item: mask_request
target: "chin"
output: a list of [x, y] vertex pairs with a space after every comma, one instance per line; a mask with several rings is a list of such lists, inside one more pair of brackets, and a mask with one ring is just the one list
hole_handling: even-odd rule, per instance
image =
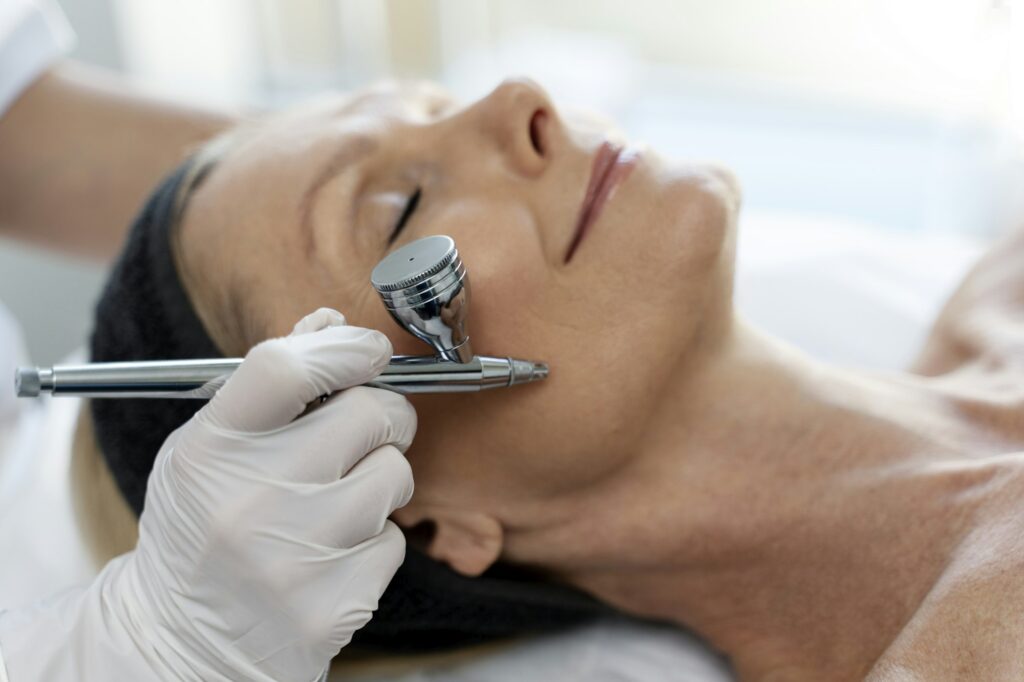
[[723, 248], [731, 241], [739, 206], [739, 186], [731, 172], [715, 167], [689, 165], [673, 169], [666, 169], [661, 178], [664, 183], [661, 188], [661, 218], [668, 226], [664, 236], [673, 245], [670, 249], [691, 268], [709, 259], [716, 260]]
[[742, 200], [742, 187], [736, 175], [729, 169], [723, 166], [715, 165], [710, 165], [706, 168], [708, 173], [719, 185], [718, 192], [722, 198], [732, 210], [733, 218], [739, 210]]

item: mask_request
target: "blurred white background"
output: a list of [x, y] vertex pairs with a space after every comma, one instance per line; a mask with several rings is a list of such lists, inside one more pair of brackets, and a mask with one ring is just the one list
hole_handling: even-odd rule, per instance
[[[244, 108], [277, 108], [324, 89], [350, 89], [383, 77], [436, 79], [466, 98], [478, 97], [507, 75], [528, 74], [545, 86], [558, 104], [587, 106], [610, 115], [630, 134], [673, 156], [716, 159], [732, 167], [743, 182], [747, 215], [836, 220], [937, 240], [955, 234], [988, 237], [1005, 229], [1024, 209], [1020, 140], [1024, 135], [1024, 67], [1024, 27], [1010, 0], [772, 0], [578, 0], [59, 0], [79, 36], [74, 58], [124, 72], [141, 85], [163, 95]], [[62, 262], [8, 242], [0, 242], [0, 296], [24, 325], [33, 362], [52, 363], [83, 342], [103, 273], [93, 265]]]

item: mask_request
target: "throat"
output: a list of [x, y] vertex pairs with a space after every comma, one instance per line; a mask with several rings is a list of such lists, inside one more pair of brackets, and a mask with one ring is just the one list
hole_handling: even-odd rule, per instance
[[615, 480], [572, 501], [576, 522], [546, 533], [547, 564], [568, 581], [634, 615], [672, 621], [697, 632], [731, 657], [743, 679], [762, 679], [774, 671], [787, 671], [786, 679], [860, 679], [905, 626], [940, 575], [966, 530], [978, 498], [968, 494], [995, 476], [994, 469], [966, 457], [978, 434], [923, 377], [852, 372], [820, 365], [784, 345], [747, 329], [739, 329], [725, 349], [698, 368], [684, 368], [629, 468]]

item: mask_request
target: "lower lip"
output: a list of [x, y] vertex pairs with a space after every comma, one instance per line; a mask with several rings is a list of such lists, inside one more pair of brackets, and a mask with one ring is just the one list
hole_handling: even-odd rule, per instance
[[638, 163], [639, 154], [634, 150], [624, 149], [605, 141], [600, 147], [593, 162], [591, 177], [578, 219], [574, 238], [569, 248], [564, 262], [568, 263], [583, 240], [598, 218], [605, 204], [611, 197], [616, 189]]

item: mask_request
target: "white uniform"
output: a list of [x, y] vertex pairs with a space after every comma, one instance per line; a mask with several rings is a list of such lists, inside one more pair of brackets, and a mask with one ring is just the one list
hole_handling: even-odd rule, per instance
[[[73, 33], [56, 5], [31, 2], [27, 0], [0, 0], [0, 117], [32, 82], [59, 57], [68, 50], [73, 42]], [[0, 426], [14, 421], [17, 408], [10, 382], [6, 378], [13, 376], [13, 367], [23, 359], [24, 352], [17, 327], [6, 308], [0, 302], [0, 375], [6, 379], [0, 385]]]
[[13, 103], [25, 88], [29, 85], [58, 58], [70, 49], [74, 41], [74, 35], [57, 6], [45, 0], [34, 2], [30, 0], [0, 0], [0, 116]]
[[[0, 554], [6, 558], [0, 564], [0, 608], [23, 605], [43, 596], [48, 586], [78, 583], [91, 572], [82, 547], [67, 553], [61, 545], [67, 540], [77, 541], [69, 515], [64, 513], [63, 531], [51, 536], [47, 543], [36, 532], [37, 523], [17, 523], [16, 519], [35, 514], [47, 531], [53, 526], [48, 515], [54, 510], [53, 499], [59, 499], [68, 507], [67, 495], [61, 488], [60, 477], [67, 483], [67, 468], [58, 464], [59, 477], [48, 479], [53, 463], [37, 457], [38, 450], [48, 438], [61, 437], [52, 420], [60, 415], [48, 413], [39, 403], [16, 400], [12, 379], [15, 366], [27, 363], [28, 357], [17, 322], [0, 300]], [[73, 45], [74, 35], [60, 11], [54, 3], [23, 0], [0, 0], [0, 118], [26, 89]], [[0, 682], [6, 682], [6, 671], [0, 663]], [[69, 427], [71, 416], [65, 409], [63, 418]]]
[[[28, 359], [16, 321], [0, 301], [0, 546], [7, 559], [0, 570], [0, 606], [13, 606], [17, 595], [25, 593], [25, 583], [15, 575], [15, 565], [24, 565], [23, 556], [29, 553], [26, 546], [11, 534], [13, 518], [24, 513], [20, 503], [28, 491], [27, 481], [35, 479], [32, 469], [39, 469], [27, 458], [32, 454], [29, 441], [35, 441], [44, 415], [38, 404], [15, 399], [12, 379], [15, 367]], [[74, 36], [59, 9], [51, 3], [39, 3], [26, 0], [0, 0], [0, 118], [30, 84], [72, 45]]]

